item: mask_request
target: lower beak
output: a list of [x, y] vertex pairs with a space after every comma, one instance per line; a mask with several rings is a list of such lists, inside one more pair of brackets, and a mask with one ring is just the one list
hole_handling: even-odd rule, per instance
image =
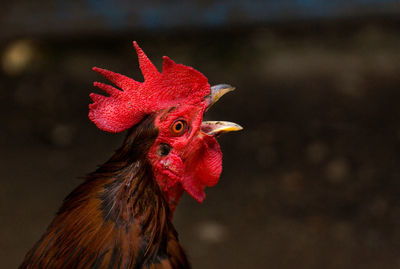
[[203, 133], [210, 136], [215, 136], [224, 133], [235, 131], [239, 131], [243, 129], [244, 128], [235, 123], [226, 121], [203, 121], [200, 128]]
[[[235, 123], [226, 121], [203, 121], [200, 128], [203, 133], [210, 136], [216, 136], [220, 134], [235, 131], [239, 131], [244, 128]], [[211, 94], [207, 97], [209, 104], [207, 110], [214, 104], [224, 95], [229, 92], [234, 90], [235, 88], [229, 85], [225, 84], [219, 84], [211, 87]]]

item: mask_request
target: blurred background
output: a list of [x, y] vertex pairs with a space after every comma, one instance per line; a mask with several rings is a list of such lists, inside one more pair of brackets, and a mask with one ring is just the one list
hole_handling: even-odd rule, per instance
[[131, 41], [136, 40], [159, 69], [162, 55], [167, 55], [177, 62], [192, 66], [204, 73], [212, 84], [228, 83], [237, 87], [236, 91], [224, 97], [207, 115], [211, 119], [234, 121], [244, 126], [244, 131], [219, 138], [224, 155], [224, 171], [218, 186], [208, 189], [206, 201], [201, 206], [186, 194], [178, 207], [174, 220], [182, 242], [190, 257], [194, 268], [308, 268], [400, 268], [400, 60], [400, 3], [393, 0], [346, 0], [318, 1], [314, 0], [214, 1], [148, 1], [139, 4], [132, 1], [81, 0], [77, 1], [55, 0], [18, 1], [2, 1], [0, 21], [0, 172], [0, 246], [1, 268], [17, 268], [26, 253], [41, 236], [66, 195], [82, 181], [82, 177], [107, 160], [122, 141], [124, 134], [108, 134], [97, 129], [87, 118], [89, 93], [93, 91], [92, 81], [102, 79], [91, 71], [92, 66], [105, 67], [143, 81]]

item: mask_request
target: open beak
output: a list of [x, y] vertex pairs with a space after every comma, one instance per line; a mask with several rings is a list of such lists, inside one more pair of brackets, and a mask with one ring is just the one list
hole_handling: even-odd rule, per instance
[[[201, 125], [201, 131], [205, 134], [211, 136], [216, 136], [220, 134], [229, 132], [234, 131], [239, 131], [244, 128], [235, 123], [226, 121], [203, 121]], [[224, 95], [229, 92], [234, 90], [235, 88], [229, 85], [225, 84], [220, 84], [211, 87], [211, 94], [207, 97], [209, 104], [206, 110], [207, 110], [213, 105]]]

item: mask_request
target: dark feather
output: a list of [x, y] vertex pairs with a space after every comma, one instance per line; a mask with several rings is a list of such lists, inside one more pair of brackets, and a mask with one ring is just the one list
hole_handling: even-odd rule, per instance
[[170, 220], [170, 211], [164, 195], [154, 178], [151, 166], [147, 159], [147, 153], [159, 133], [154, 125], [154, 117], [149, 116], [129, 131], [123, 145], [108, 161], [87, 177], [86, 181], [75, 189], [65, 200], [61, 208], [43, 236], [27, 254], [23, 263], [19, 268], [141, 268], [191, 268], [178, 241], [176, 232]]

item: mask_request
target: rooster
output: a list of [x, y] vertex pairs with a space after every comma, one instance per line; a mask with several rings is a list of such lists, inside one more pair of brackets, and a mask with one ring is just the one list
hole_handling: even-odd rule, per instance
[[128, 130], [123, 144], [109, 160], [88, 176], [84, 182], [69, 194], [43, 236], [27, 254], [20, 268], [190, 268], [190, 264], [178, 240], [178, 236], [171, 221], [178, 202], [185, 191], [200, 203], [205, 199], [205, 188], [216, 184], [222, 171], [222, 154], [215, 137], [222, 133], [241, 130], [240, 126], [234, 123], [221, 121], [203, 121], [203, 113], [224, 94], [234, 89], [230, 85], [223, 84], [211, 87], [204, 75], [190, 67], [178, 64], [164, 55], [162, 72], [158, 71], [138, 45], [133, 42], [137, 53], [140, 67], [145, 81], [141, 83], [123, 75], [95, 67], [93, 69], [118, 87], [97, 82], [93, 85], [106, 92], [108, 96], [91, 93], [90, 97], [94, 101], [89, 106], [89, 118], [101, 130], [114, 133]]

